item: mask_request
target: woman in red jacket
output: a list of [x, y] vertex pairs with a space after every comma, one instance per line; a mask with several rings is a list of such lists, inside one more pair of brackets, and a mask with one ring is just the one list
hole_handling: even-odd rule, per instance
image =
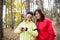
[[35, 16], [37, 20], [36, 24], [38, 31], [38, 35], [36, 39], [37, 40], [54, 40], [55, 38], [55, 34], [53, 29], [51, 19], [50, 21], [47, 17], [46, 19], [45, 17], [40, 9], [36, 9], [34, 13]]

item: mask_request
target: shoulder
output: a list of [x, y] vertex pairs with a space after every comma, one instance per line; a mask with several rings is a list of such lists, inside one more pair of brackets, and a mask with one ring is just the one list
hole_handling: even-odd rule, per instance
[[49, 24], [53, 22], [49, 19], [49, 18], [45, 18], [43, 22], [45, 24]]
[[45, 18], [45, 20], [46, 20], [48, 25], [51, 24], [52, 24], [52, 22], [49, 18]]
[[22, 23], [21, 21], [19, 25], [23, 25], [25, 22], [26, 21], [22, 21]]
[[37, 25], [32, 21], [31, 22], [31, 26], [33, 26], [33, 27]]
[[32, 24], [36, 24], [32, 21], [31, 22]]
[[45, 21], [50, 22], [52, 21], [48, 18], [45, 18]]

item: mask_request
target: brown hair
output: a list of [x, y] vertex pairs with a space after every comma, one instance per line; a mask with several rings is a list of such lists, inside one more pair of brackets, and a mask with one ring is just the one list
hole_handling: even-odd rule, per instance
[[[41, 10], [42, 9], [36, 9], [34, 13], [34, 17], [36, 15], [36, 11], [41, 15], [41, 19], [40, 17], [41, 21], [43, 21], [45, 17]], [[37, 20], [38, 22], [38, 19]]]

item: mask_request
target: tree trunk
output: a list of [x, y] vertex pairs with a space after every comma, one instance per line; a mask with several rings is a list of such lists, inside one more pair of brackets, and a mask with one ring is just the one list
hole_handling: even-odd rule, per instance
[[3, 0], [0, 0], [0, 40], [4, 39], [3, 38], [3, 25], [1, 24], [3, 24], [2, 20], [2, 16], [3, 4]]
[[26, 0], [26, 12], [30, 11], [30, 0]]
[[12, 20], [11, 25], [12, 29], [14, 29], [14, 22], [13, 19], [14, 21], [13, 15], [14, 17], [12, 10], [13, 12], [12, 7], [13, 7], [12, 4], [12, 0], [11, 1], [11, 22]]
[[41, 9], [44, 14], [44, 10], [43, 1], [45, 0], [40, 0], [41, 8]]
[[59, 12], [58, 14], [57, 9], [59, 9], [59, 7], [56, 7], [59, 5], [59, 0], [58, 1], [56, 0], [55, 0], [56, 10], [56, 23], [59, 24], [60, 24], [59, 17]]

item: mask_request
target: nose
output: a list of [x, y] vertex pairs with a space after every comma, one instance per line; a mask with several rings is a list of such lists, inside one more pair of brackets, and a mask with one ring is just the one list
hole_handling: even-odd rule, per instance
[[37, 18], [37, 15], [36, 16]]

